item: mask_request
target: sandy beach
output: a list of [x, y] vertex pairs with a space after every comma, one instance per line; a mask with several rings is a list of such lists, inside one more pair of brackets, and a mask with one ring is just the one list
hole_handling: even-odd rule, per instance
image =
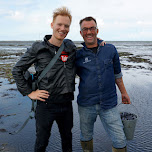
[[[131, 99], [131, 101], [134, 106], [130, 105], [126, 108], [126, 107], [123, 108], [129, 110], [132, 112], [136, 112], [137, 109], [138, 117], [134, 138], [134, 139], [128, 142], [128, 152], [148, 152], [152, 151], [152, 142], [151, 138], [152, 126], [152, 121], [151, 117], [152, 105], [152, 63], [151, 59], [152, 55], [152, 48], [151, 51], [148, 55], [146, 55], [138, 50], [138, 52], [120, 51], [126, 49], [119, 49], [119, 45], [116, 43], [120, 56], [122, 67], [123, 78], [126, 88]], [[15, 84], [10, 72], [16, 60], [13, 55], [11, 57], [10, 55], [4, 58], [4, 57], [0, 59], [1, 64], [0, 71], [0, 152], [32, 152], [34, 148], [35, 136], [35, 119], [30, 120], [23, 130], [19, 133], [15, 135], [11, 135], [8, 133], [18, 130], [24, 122], [28, 116], [30, 111], [31, 105], [31, 101], [28, 97], [24, 97], [18, 92]], [[95, 124], [94, 133], [94, 152], [111, 152], [111, 142], [109, 138], [104, 130], [99, 118]], [[78, 84], [79, 80], [76, 77], [76, 85], [75, 98], [73, 102], [74, 116], [73, 139], [73, 152], [81, 152], [81, 148], [79, 140], [80, 129], [79, 128], [79, 118], [77, 108], [76, 98], [78, 93]], [[50, 140], [47, 150], [47, 152], [61, 152], [61, 146], [60, 137], [56, 123], [54, 123], [52, 130], [52, 134]], [[118, 93], [118, 103], [121, 103], [121, 98], [119, 90]], [[19, 57], [20, 55], [16, 56]]]

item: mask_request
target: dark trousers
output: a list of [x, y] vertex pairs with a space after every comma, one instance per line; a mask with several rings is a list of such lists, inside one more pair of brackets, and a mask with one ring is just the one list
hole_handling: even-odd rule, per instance
[[49, 141], [49, 138], [51, 134], [51, 129], [54, 121], [56, 121], [56, 122], [58, 126], [61, 138], [62, 147], [62, 151], [65, 152], [72, 152], [72, 132], [71, 132], [73, 125], [73, 115], [72, 102], [71, 102], [64, 104], [51, 104], [47, 103], [47, 104], [43, 102], [39, 102], [37, 106], [36, 113], [36, 137], [35, 148], [35, 152], [45, 152], [47, 146]]

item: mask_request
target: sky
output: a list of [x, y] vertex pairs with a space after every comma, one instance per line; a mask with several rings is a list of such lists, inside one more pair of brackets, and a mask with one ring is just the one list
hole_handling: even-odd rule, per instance
[[72, 21], [70, 29], [67, 38], [71, 39], [74, 41], [81, 41], [83, 40], [80, 33], [79, 21], [83, 18], [89, 16], [94, 17], [97, 21], [98, 28], [99, 30], [98, 37], [106, 41], [152, 41], [152, 0], [42, 0], [0, 0], [0, 41], [7, 40], [22, 40], [20, 41], [29, 40], [42, 40], [45, 35], [52, 34], [52, 30], [50, 25], [52, 21], [52, 15], [54, 10], [59, 7], [66, 6], [70, 11], [72, 15]]

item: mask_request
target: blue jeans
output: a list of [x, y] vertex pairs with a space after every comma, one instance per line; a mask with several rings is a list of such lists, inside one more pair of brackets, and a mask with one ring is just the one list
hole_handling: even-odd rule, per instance
[[126, 146], [126, 138], [123, 129], [123, 125], [121, 120], [120, 115], [116, 107], [106, 110], [101, 109], [101, 108], [100, 104], [96, 104], [96, 105], [84, 107], [80, 106], [78, 106], [78, 108], [80, 119], [80, 128], [81, 132], [80, 139], [82, 141], [88, 141], [92, 139], [93, 137], [93, 132], [94, 124], [98, 115], [99, 115], [100, 118], [104, 128], [112, 141], [113, 147], [118, 148], [122, 148]]

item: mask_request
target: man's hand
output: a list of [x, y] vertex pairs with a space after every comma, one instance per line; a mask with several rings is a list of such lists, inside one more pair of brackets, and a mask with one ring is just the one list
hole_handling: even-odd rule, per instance
[[125, 104], [131, 104], [130, 98], [128, 94], [126, 93], [127, 94], [122, 94], [122, 103]]
[[105, 43], [107, 42], [103, 41], [100, 43], [100, 46], [103, 46], [107, 44]]
[[27, 96], [31, 99], [36, 100], [45, 101], [45, 98], [46, 100], [49, 96], [49, 92], [44, 90], [35, 90], [37, 91], [33, 91]]
[[[100, 46], [102, 46], [106, 45], [106, 42], [104, 40], [100, 43]], [[103, 39], [98, 38], [97, 39], [101, 40]]]
[[130, 98], [129, 95], [128, 95], [124, 85], [122, 77], [120, 78], [115, 79], [115, 81], [121, 93], [122, 99], [122, 103], [125, 104], [131, 104]]

